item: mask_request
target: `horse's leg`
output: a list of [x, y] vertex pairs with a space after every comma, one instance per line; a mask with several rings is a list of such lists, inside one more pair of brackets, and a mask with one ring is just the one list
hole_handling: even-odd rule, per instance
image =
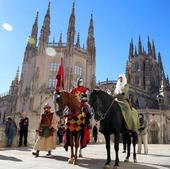
[[75, 153], [73, 165], [74, 164], [78, 163], [77, 162], [77, 154], [79, 145], [80, 137], [80, 133], [79, 131], [76, 135], [75, 140]]
[[79, 152], [79, 157], [83, 157], [82, 153], [81, 144], [82, 139], [83, 135], [82, 137], [82, 132], [81, 130], [79, 142], [80, 147]]
[[74, 147], [73, 139], [73, 135], [70, 131], [70, 142], [71, 152], [71, 156], [69, 160], [68, 161], [69, 164], [73, 163], [74, 152], [73, 145]]
[[115, 161], [115, 165], [113, 166], [119, 166], [119, 158], [118, 154], [119, 148], [119, 141], [120, 133], [115, 133], [114, 136], [115, 136], [115, 140], [114, 147], [116, 155]]
[[127, 138], [126, 136], [127, 140], [127, 155], [125, 160], [123, 161], [125, 162], [129, 162], [130, 152], [131, 141], [131, 137], [129, 132], [127, 132]]
[[82, 152], [82, 150], [80, 146], [79, 153], [79, 157], [83, 157]]
[[133, 157], [135, 164], [137, 162], [136, 155], [136, 149], [137, 137], [137, 133], [133, 132], [132, 134], [133, 138], [133, 150], [134, 148], [133, 153]]
[[103, 168], [107, 168], [108, 166], [110, 169], [110, 165], [109, 167], [110, 164], [111, 159], [110, 152], [110, 134], [108, 133], [106, 134], [104, 134], [105, 139], [106, 143], [107, 157], [106, 164], [105, 162], [105, 167]]

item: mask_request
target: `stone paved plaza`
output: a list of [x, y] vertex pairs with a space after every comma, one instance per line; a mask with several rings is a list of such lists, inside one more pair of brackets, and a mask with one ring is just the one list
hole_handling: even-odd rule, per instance
[[[91, 144], [85, 149], [83, 151], [84, 158], [79, 158], [77, 165], [68, 164], [67, 162], [70, 152], [66, 152], [62, 146], [58, 146], [55, 151], [52, 152], [53, 155], [51, 157], [47, 157], [45, 152], [40, 152], [40, 157], [36, 158], [31, 154], [33, 149], [24, 147], [18, 148], [0, 148], [0, 169], [5, 169], [3, 168], [10, 169], [102, 169], [105, 161], [106, 155], [105, 144]], [[120, 151], [119, 155], [120, 159], [120, 169], [158, 169], [156, 168], [163, 169], [170, 169], [170, 145], [149, 145], [149, 154], [147, 155], [142, 154], [137, 156], [138, 162], [134, 164], [132, 161], [132, 154], [129, 163], [124, 163], [123, 161], [125, 158], [125, 154], [122, 153], [122, 144], [120, 144]], [[113, 144], [111, 148], [112, 154], [112, 161], [111, 165], [113, 165], [114, 153]]]

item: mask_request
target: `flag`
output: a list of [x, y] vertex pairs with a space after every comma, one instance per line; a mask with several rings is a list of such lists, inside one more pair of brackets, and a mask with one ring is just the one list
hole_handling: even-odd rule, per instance
[[60, 89], [64, 89], [64, 73], [63, 62], [63, 58], [61, 58], [61, 62], [57, 71], [56, 76], [56, 91], [59, 91]]

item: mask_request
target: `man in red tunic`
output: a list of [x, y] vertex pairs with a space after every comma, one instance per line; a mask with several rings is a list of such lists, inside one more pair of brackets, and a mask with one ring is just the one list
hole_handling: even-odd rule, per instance
[[71, 94], [74, 94], [81, 103], [82, 111], [86, 114], [85, 125], [83, 129], [81, 140], [81, 148], [79, 154], [80, 152], [79, 156], [82, 157], [81, 149], [85, 147], [86, 147], [87, 143], [89, 143], [90, 139], [89, 121], [90, 117], [89, 105], [88, 104], [87, 97], [89, 90], [89, 89], [83, 86], [83, 79], [80, 77], [77, 81], [77, 87], [75, 87], [71, 90]]
[[88, 94], [89, 89], [83, 86], [83, 79], [81, 78], [80, 77], [77, 81], [77, 87], [75, 87], [71, 90], [71, 94], [74, 94], [77, 98], [80, 102], [81, 100], [82, 93], [83, 94]]

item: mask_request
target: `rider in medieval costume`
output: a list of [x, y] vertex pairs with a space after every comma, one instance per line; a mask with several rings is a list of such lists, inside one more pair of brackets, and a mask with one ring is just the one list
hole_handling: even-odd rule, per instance
[[121, 109], [121, 111], [124, 117], [126, 124], [127, 129], [137, 132], [138, 132], [139, 126], [139, 122], [138, 115], [137, 111], [133, 108], [129, 100], [128, 95], [129, 85], [127, 84], [127, 80], [124, 74], [122, 74], [118, 76], [118, 80], [114, 92], [115, 101], [117, 101]]
[[88, 94], [89, 89], [83, 86], [83, 79], [82, 78], [78, 78], [77, 82], [77, 86], [75, 87], [71, 90], [71, 94], [74, 94], [77, 98], [80, 102], [81, 100], [82, 93], [83, 94]]
[[35, 131], [37, 132], [39, 136], [33, 148], [36, 152], [31, 153], [36, 156], [34, 157], [38, 157], [40, 151], [46, 151], [49, 153], [46, 155], [51, 155], [51, 150], [56, 148], [56, 132], [57, 124], [58, 120], [55, 114], [56, 113], [51, 112], [51, 106], [49, 104], [45, 104], [44, 108], [44, 112], [41, 116], [41, 120], [40, 122], [39, 129]]
[[[77, 82], [77, 86], [75, 87], [71, 90], [71, 94], [75, 95], [77, 99], [78, 99], [80, 103], [81, 101], [81, 111], [85, 113], [85, 123], [83, 127], [81, 139], [81, 148], [79, 154], [80, 157], [82, 157], [81, 149], [85, 147], [89, 143], [90, 139], [90, 132], [89, 128], [90, 124], [89, 118], [90, 120], [91, 116], [89, 105], [87, 100], [87, 96], [89, 89], [83, 86], [83, 80], [82, 78], [78, 78]], [[67, 143], [66, 141], [65, 148], [67, 151]], [[66, 133], [66, 139], [68, 136], [67, 131]]]

